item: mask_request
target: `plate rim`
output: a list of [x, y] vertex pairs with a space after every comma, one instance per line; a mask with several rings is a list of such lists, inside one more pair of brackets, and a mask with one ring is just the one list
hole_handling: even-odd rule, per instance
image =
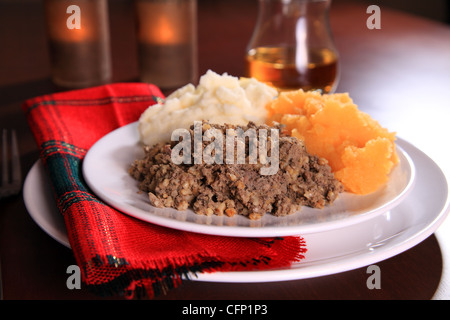
[[[424, 240], [436, 231], [448, 215], [450, 210], [449, 184], [446, 176], [441, 169], [431, 158], [408, 142], [405, 141], [407, 147], [412, 148], [432, 164], [445, 181], [446, 195], [445, 199], [440, 207], [440, 211], [433, 214], [433, 216], [426, 220], [427, 224], [423, 228], [419, 229], [408, 236], [402, 241], [390, 247], [391, 243], [384, 247], [375, 249], [371, 254], [365, 254], [358, 252], [350, 257], [346, 256], [340, 256], [336, 258], [325, 257], [321, 262], [315, 262], [311, 265], [306, 265], [301, 262], [289, 268], [285, 268], [278, 270], [250, 271], [217, 272], [213, 273], [200, 273], [189, 278], [189, 280], [211, 282], [245, 283], [266, 282], [296, 280], [317, 277], [343, 272], [363, 267], [392, 257], [411, 248]], [[39, 214], [38, 208], [31, 206], [33, 200], [24, 191], [24, 201], [27, 208], [34, 208], [29, 213], [39, 226], [44, 231], [60, 243], [65, 244], [63, 239], [59, 238], [60, 234], [51, 234], [52, 230], [47, 230], [48, 223], [40, 224], [34, 215]], [[32, 177], [39, 168], [40, 165], [43, 170], [42, 162], [38, 159], [27, 175], [25, 182], [26, 187], [33, 181]], [[407, 229], [413, 228], [415, 226], [408, 224]], [[70, 243], [65, 245], [70, 248]], [[370, 223], [374, 220], [370, 220], [366, 223]], [[407, 198], [403, 205], [409, 200]], [[322, 236], [326, 236], [326, 231]], [[36, 195], [35, 192], [30, 195]]]
[[[37, 206], [33, 203], [32, 199], [32, 195], [36, 193], [33, 188], [36, 180], [38, 181], [43, 178], [39, 176], [41, 170], [45, 171], [41, 159], [37, 159], [28, 172], [24, 181], [23, 190], [23, 198], [26, 209], [28, 213], [31, 217], [34, 222], [52, 238], [61, 244], [68, 248], [71, 248], [67, 233], [64, 225], [64, 232], [58, 228], [58, 226], [53, 225], [51, 221], [47, 221], [45, 216], [41, 213]], [[60, 214], [57, 211], [56, 204], [52, 203], [55, 207], [51, 206], [53, 207], [49, 210], [54, 209], [54, 212], [46, 212], [51, 215], [54, 214]], [[46, 197], [41, 187], [39, 192], [42, 192], [42, 196]], [[43, 184], [46, 181], [39, 181]], [[59, 218], [63, 219], [62, 214]]]
[[376, 248], [374, 254], [367, 254], [361, 257], [362, 253], [355, 253], [349, 257], [325, 258], [324, 261], [331, 260], [327, 262], [305, 266], [300, 261], [298, 265], [284, 270], [270, 270], [252, 271], [252, 277], [244, 271], [235, 271], [231, 276], [233, 281], [230, 281], [230, 274], [226, 272], [206, 273], [198, 274], [195, 281], [247, 283], [262, 282], [261, 278], [265, 279], [264, 282], [285, 281], [306, 279], [340, 273], [364, 267], [393, 257], [411, 248], [425, 240], [437, 230], [450, 213], [450, 197], [449, 190], [450, 186], [448, 177], [442, 170], [437, 163], [426, 154], [411, 143], [402, 139], [404, 144], [418, 152], [431, 164], [433, 164], [435, 168], [445, 182], [446, 193], [446, 197], [442, 204], [441, 210], [435, 214], [433, 219], [423, 228], [409, 236], [392, 247]]

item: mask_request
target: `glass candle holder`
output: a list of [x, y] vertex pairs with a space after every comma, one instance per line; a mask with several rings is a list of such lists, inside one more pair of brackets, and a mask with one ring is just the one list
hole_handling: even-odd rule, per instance
[[256, 26], [247, 48], [246, 59], [246, 75], [272, 85], [281, 91], [301, 89], [308, 90], [320, 90], [325, 93], [333, 92], [337, 86], [338, 78], [338, 53], [334, 44], [329, 23], [328, 13], [331, 0], [259, 0], [259, 9]]
[[161, 88], [166, 89], [176, 88], [196, 81], [198, 76], [197, 47], [197, 0], [135, 0], [135, 5], [137, 20], [137, 30], [140, 76], [141, 81], [155, 84]]
[[45, 0], [44, 3], [51, 61], [51, 72], [53, 81], [57, 86], [72, 88], [80, 88], [104, 84], [110, 82], [112, 77], [112, 72], [110, 48], [110, 41], [107, 4], [107, 0]]

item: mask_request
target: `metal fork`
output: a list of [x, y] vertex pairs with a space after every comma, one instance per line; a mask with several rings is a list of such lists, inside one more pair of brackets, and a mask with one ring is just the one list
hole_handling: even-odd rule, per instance
[[[8, 131], [5, 129], [2, 130], [1, 153], [1, 168], [2, 178], [0, 186], [0, 199], [15, 195], [19, 193], [21, 189], [21, 182], [22, 178], [20, 160], [17, 137], [14, 129], [11, 132], [10, 142], [8, 142]], [[1, 268], [1, 262], [0, 264], [0, 300], [3, 300], [3, 290]]]
[[1, 162], [2, 178], [0, 186], [0, 199], [15, 195], [19, 193], [21, 189], [21, 182], [22, 178], [20, 160], [17, 137], [15, 130], [11, 130], [11, 138], [8, 137], [8, 130], [3, 129], [2, 134], [2, 149]]

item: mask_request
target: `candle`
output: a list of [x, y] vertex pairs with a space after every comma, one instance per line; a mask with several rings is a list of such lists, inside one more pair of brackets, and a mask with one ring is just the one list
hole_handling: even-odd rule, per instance
[[142, 81], [154, 83], [164, 89], [175, 88], [195, 81], [197, 76], [197, 16], [196, 12], [197, 8], [196, 0], [135, 0], [135, 4], [138, 27], [137, 34], [139, 49], [140, 76]]
[[52, 70], [52, 79], [58, 86], [73, 88], [86, 87], [106, 83], [111, 80], [111, 61], [109, 43], [109, 29], [107, 11], [107, 0], [44, 0]]

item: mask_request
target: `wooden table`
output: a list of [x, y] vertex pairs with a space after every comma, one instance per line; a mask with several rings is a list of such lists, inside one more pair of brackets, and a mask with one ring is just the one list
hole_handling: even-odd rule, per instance
[[[341, 59], [341, 74], [338, 92], [349, 92], [361, 109], [369, 113], [383, 124], [414, 144], [435, 160], [445, 172], [449, 172], [450, 157], [446, 152], [445, 137], [449, 136], [450, 103], [448, 97], [450, 77], [450, 26], [381, 7], [381, 30], [366, 29], [366, 5], [334, 1], [331, 12], [331, 23]], [[450, 299], [449, 275], [450, 243], [450, 222], [445, 222], [435, 233], [413, 248], [377, 264], [381, 271], [381, 289], [368, 290], [366, 283], [368, 276], [366, 267], [331, 275], [300, 280], [263, 283], [228, 283], [188, 282], [158, 299], [278, 299], [286, 300], [305, 299]], [[42, 10], [39, 2], [28, 2], [25, 7], [18, 1], [0, 3], [0, 127], [18, 129], [23, 170], [25, 175], [38, 158], [38, 151], [20, 106], [25, 99], [57, 90], [49, 80], [49, 66]], [[0, 249], [4, 299], [103, 299], [83, 290], [68, 290], [66, 268], [75, 263], [71, 250], [59, 244], [38, 227], [30, 217], [23, 202], [22, 194], [0, 202]], [[256, 16], [256, 1], [199, 1], [199, 73], [203, 74], [207, 69], [242, 76], [244, 50], [253, 28]], [[114, 75], [114, 81], [128, 81], [137, 79], [137, 68], [132, 9], [128, 1], [112, 1], [110, 5]]]

